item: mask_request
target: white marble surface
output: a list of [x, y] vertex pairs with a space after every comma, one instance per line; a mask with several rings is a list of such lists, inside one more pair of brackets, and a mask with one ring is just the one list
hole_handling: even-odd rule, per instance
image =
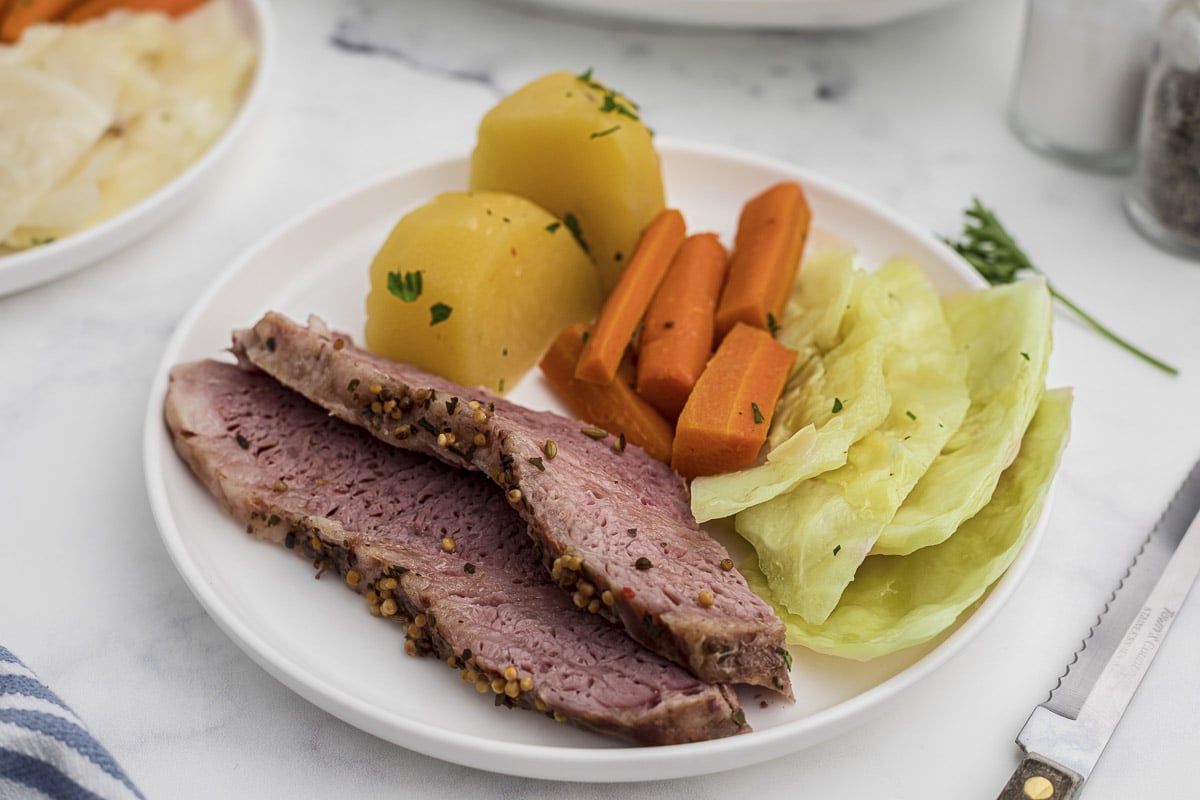
[[[993, 798], [1018, 760], [1013, 737], [1053, 684], [1143, 537], [1200, 451], [1200, 313], [1200, 266], [1152, 249], [1131, 230], [1120, 210], [1121, 179], [1078, 173], [1044, 160], [1020, 146], [1002, 123], [1023, 10], [1014, 0], [975, 0], [885, 28], [841, 33], [752, 32], [645, 27], [464, 0], [297, 0], [276, 3], [280, 56], [262, 114], [195, 204], [163, 229], [102, 263], [60, 281], [0, 300], [0, 563], [0, 641], [17, 653], [78, 710], [151, 798], [401, 796], [716, 798], [720, 797]], [[491, 775], [415, 754], [362, 733], [317, 709], [272, 679], [227, 639], [181, 583], [157, 535], [143, 486], [140, 432], [153, 373], [167, 337], [195, 297], [234, 256], [290, 217], [372, 176], [469, 150], [478, 119], [502, 94], [549, 70], [590, 66], [637, 98], [653, 128], [667, 136], [735, 146], [817, 169], [939, 232], [956, 232], [961, 208], [977, 193], [999, 211], [1034, 258], [1070, 296], [1183, 371], [1171, 379], [1108, 344], [1064, 312], [1058, 315], [1050, 383], [1076, 387], [1075, 421], [1047, 537], [1026, 580], [993, 624], [950, 663], [859, 728], [793, 755], [729, 773], [649, 784], [563, 784]], [[1089, 784], [1087, 798], [1194, 797], [1194, 759], [1200, 724], [1200, 594], [1191, 597]]]

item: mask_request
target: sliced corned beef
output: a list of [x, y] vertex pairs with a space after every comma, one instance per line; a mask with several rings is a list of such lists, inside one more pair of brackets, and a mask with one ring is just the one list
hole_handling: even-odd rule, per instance
[[361, 430], [335, 419], [265, 375], [210, 360], [180, 365], [172, 370], [164, 414], [178, 452], [226, 509], [256, 537], [284, 545], [365, 596], [372, 613], [402, 624], [408, 653], [451, 659], [464, 677], [508, 705], [534, 708], [592, 730], [644, 744], [667, 744], [721, 737], [749, 730], [735, 695], [728, 687], [706, 683], [633, 642], [621, 629], [596, 616], [581, 614], [546, 576], [520, 520], [495, 486], [484, 478], [415, 453], [388, 447]]
[[784, 628], [770, 607], [749, 589], [722, 545], [697, 526], [689, 507], [685, 484], [670, 468], [632, 446], [622, 448], [613, 437], [592, 438], [596, 431], [558, 414], [528, 410], [479, 388], [468, 388], [368, 353], [314, 318], [306, 328], [277, 313], [269, 313], [252, 328], [234, 333], [234, 352], [341, 418], [366, 428], [376, 437], [399, 448], [425, 453], [452, 465], [482, 472], [503, 488], [511, 504], [524, 519], [547, 568], [580, 607], [620, 621], [633, 638], [708, 681], [745, 683], [769, 687], [791, 696]]

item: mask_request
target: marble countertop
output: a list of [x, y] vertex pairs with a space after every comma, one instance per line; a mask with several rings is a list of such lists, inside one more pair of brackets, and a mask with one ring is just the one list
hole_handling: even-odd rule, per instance
[[[0, 641], [17, 653], [84, 718], [150, 798], [404, 796], [717, 798], [721, 797], [994, 798], [1019, 759], [1013, 739], [1034, 705], [1044, 700], [1151, 526], [1200, 452], [1200, 313], [1200, 266], [1154, 249], [1127, 224], [1121, 209], [1122, 178], [1076, 172], [1031, 153], [1003, 123], [1020, 33], [1022, 4], [1008, 0], [973, 0], [885, 27], [843, 32], [737, 31], [633, 24], [468, 0], [306, 0], [275, 4], [279, 54], [262, 112], [192, 206], [147, 238], [76, 275], [0, 299], [0, 495], [7, 521], [0, 529]], [[1060, 309], [1049, 383], [1075, 387], [1074, 425], [1046, 535], [1028, 575], [991, 625], [946, 665], [855, 728], [787, 757], [724, 773], [645, 784], [566, 784], [489, 774], [410, 752], [369, 735], [318, 709], [269, 676], [224, 635], [181, 582], [152, 520], [142, 473], [142, 426], [154, 372], [171, 331], [197, 296], [233, 258], [277, 226], [335, 194], [375, 176], [469, 151], [479, 117], [503, 95], [546, 71], [589, 67], [636, 97], [659, 135], [745, 149], [816, 170], [940, 233], [954, 233], [973, 194], [995, 208], [1054, 282], [1080, 304], [1182, 371], [1172, 378], [1133, 359]], [[1189, 796], [1200, 718], [1200, 594], [1193, 593], [1087, 786], [1088, 799]]]

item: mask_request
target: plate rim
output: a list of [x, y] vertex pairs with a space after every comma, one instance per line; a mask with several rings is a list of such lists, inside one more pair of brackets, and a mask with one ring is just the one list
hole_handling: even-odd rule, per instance
[[[218, 294], [264, 251], [320, 216], [359, 196], [424, 171], [448, 169], [465, 161], [466, 156], [453, 156], [366, 180], [282, 223], [237, 256], [204, 289], [174, 329], [156, 369], [147, 404], [143, 430], [143, 475], [155, 523], [174, 566], [206, 612], [252, 661], [301, 697], [350, 725], [406, 749], [451, 762], [491, 772], [531, 778], [612, 783], [697, 776], [752, 765], [803, 749], [862, 723], [868, 711], [877, 710], [941, 668], [979, 634], [1004, 607], [1027, 572], [1046, 530], [1055, 491], [1052, 483], [1036, 525], [1009, 568], [970, 609], [970, 616], [918, 660], [859, 694], [808, 715], [741, 736], [691, 743], [652, 747], [624, 746], [587, 748], [504, 742], [451, 730], [384, 712], [278, 654], [237, 614], [190, 563], [163, 478], [164, 457], [175, 454], [161, 420], [169, 369], [177, 362], [186, 340]], [[723, 146], [671, 140], [659, 142], [660, 152], [708, 158], [777, 171], [849, 201], [944, 254], [946, 262], [969, 283], [985, 287], [984, 280], [951, 257], [952, 251], [931, 233], [865, 195], [792, 163]]]
[[504, 4], [513, 4], [559, 13], [577, 14], [606, 19], [711, 28], [809, 30], [850, 30], [889, 24], [963, 2], [958, 0], [859, 0], [855, 3], [844, 0], [669, 0], [665, 2], [646, 3], [639, 0], [503, 0]]
[[93, 265], [149, 234], [185, 206], [187, 201], [242, 136], [263, 102], [274, 66], [277, 43], [276, 24], [268, 0], [232, 0], [235, 15], [239, 13], [238, 5], [249, 10], [248, 22], [258, 51], [253, 76], [237, 111], [220, 135], [186, 168], [150, 194], [111, 217], [87, 229], [66, 235], [52, 242], [23, 250], [0, 255], [0, 297], [32, 289]]

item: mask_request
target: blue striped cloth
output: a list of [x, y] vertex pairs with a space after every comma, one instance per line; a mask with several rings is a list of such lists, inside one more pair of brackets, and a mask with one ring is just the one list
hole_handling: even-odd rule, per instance
[[143, 796], [106, 749], [95, 740], [77, 716], [10, 651], [0, 645], [0, 800], [143, 800]]

